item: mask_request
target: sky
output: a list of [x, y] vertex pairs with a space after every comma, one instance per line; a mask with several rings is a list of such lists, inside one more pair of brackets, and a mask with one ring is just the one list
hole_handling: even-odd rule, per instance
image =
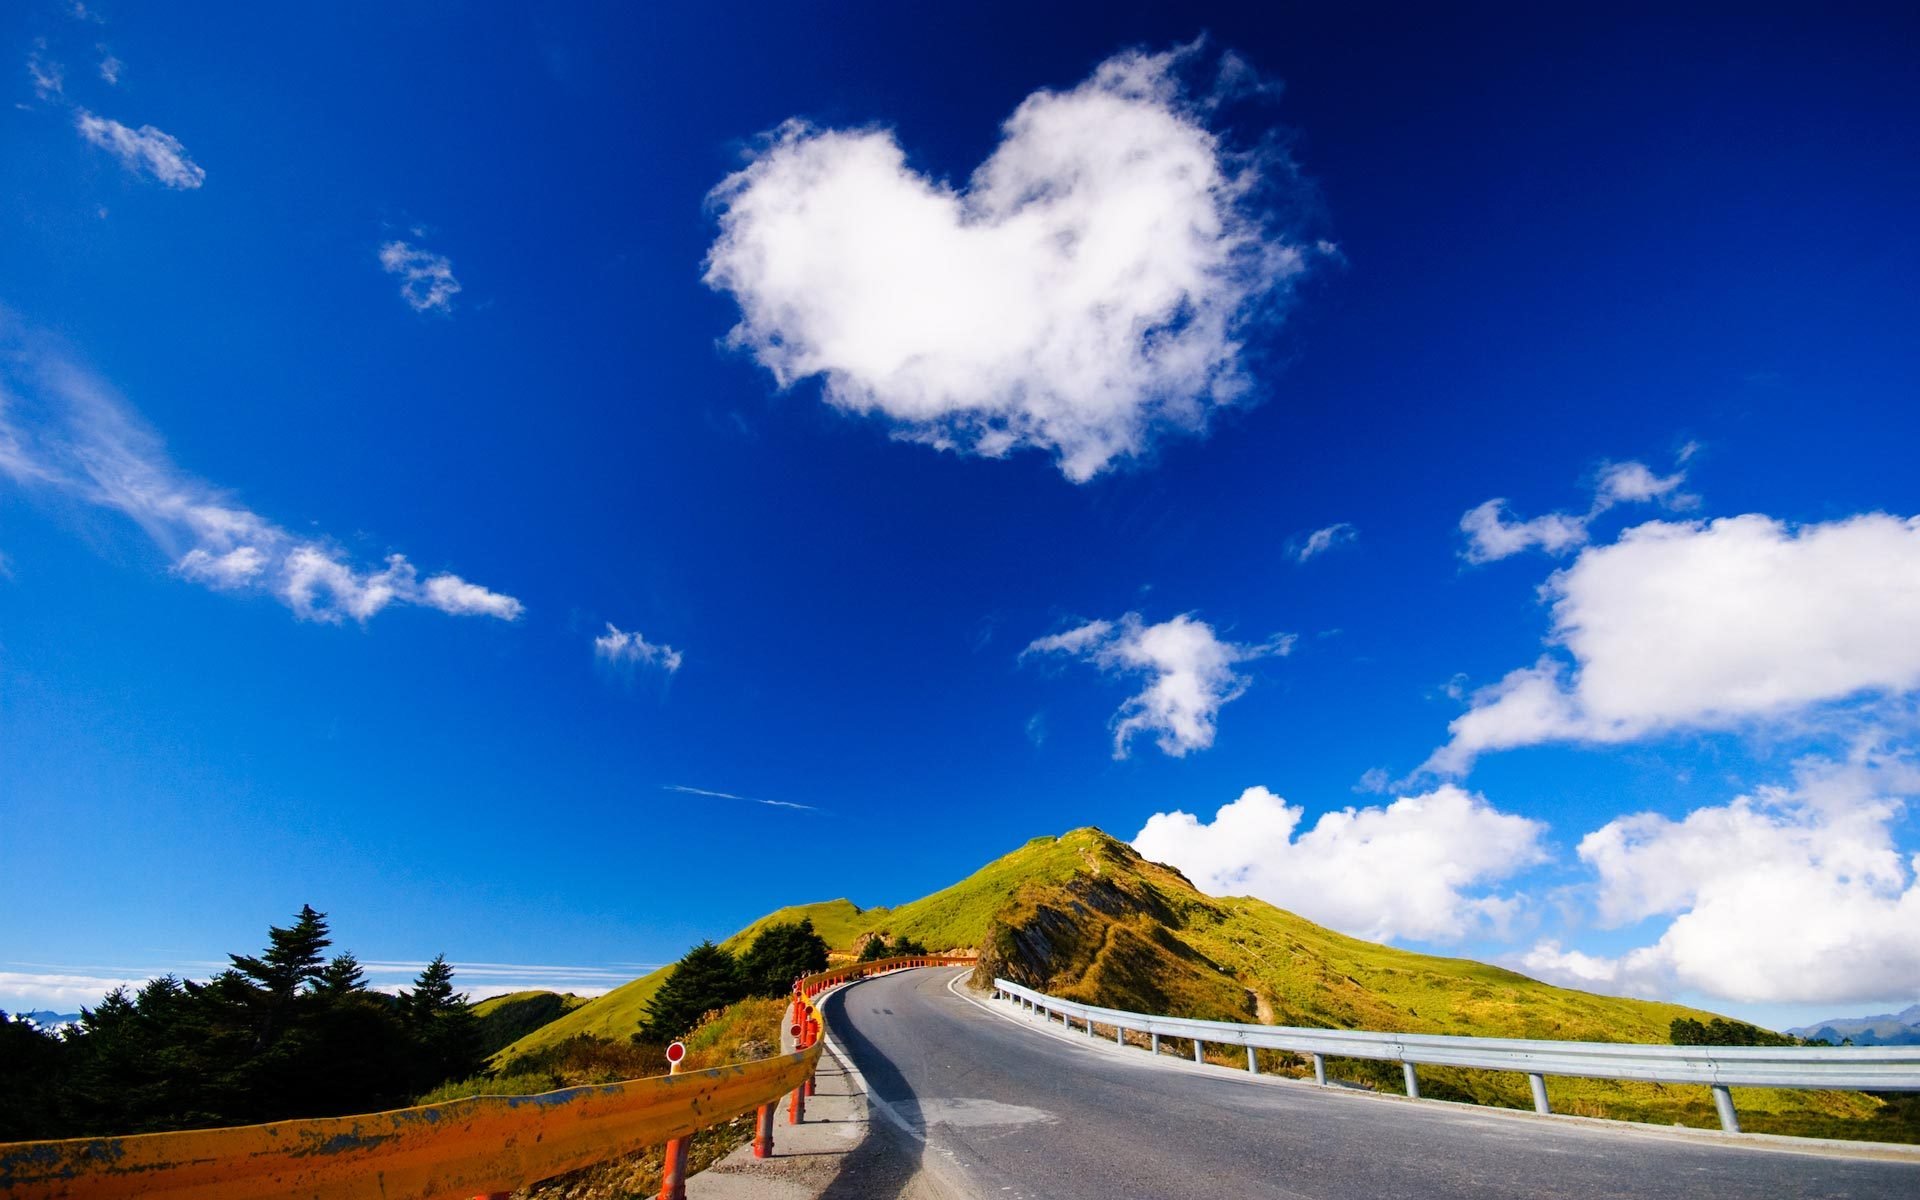
[[475, 996], [535, 985], [599, 992], [788, 902], [913, 900], [1035, 837], [1096, 824], [1218, 894], [1253, 894], [1343, 931], [1595, 990], [1682, 999], [1777, 1027], [1920, 1000], [1920, 474], [1915, 473], [1920, 79], [1913, 16], [1882, 7], [1394, 10], [1310, 5], [730, 6], [724, 13], [627, 6], [149, 6], [33, 0], [0, 15], [0, 129], [0, 1008], [72, 1011], [120, 981], [209, 973], [309, 902], [389, 987], [443, 951]]

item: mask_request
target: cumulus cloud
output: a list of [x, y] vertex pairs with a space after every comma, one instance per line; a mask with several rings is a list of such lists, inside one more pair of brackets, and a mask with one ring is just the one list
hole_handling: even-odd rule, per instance
[[304, 620], [364, 622], [391, 604], [415, 605], [455, 615], [483, 615], [514, 621], [523, 611], [520, 601], [443, 571], [424, 579], [404, 556], [392, 553], [378, 569], [361, 568], [324, 540], [294, 533], [248, 509], [208, 483], [188, 475], [172, 463], [159, 437], [104, 383], [30, 337], [0, 325], [0, 461], [0, 472], [24, 487], [47, 491], [121, 513], [136, 522], [171, 559], [174, 575], [224, 591], [268, 592]]
[[1498, 560], [1535, 548], [1557, 556], [1586, 545], [1592, 521], [1618, 504], [1656, 502], [1671, 508], [1687, 508], [1698, 500], [1680, 489], [1686, 478], [1683, 471], [1660, 477], [1644, 464], [1631, 461], [1603, 465], [1596, 478], [1594, 499], [1588, 512], [1577, 514], [1557, 512], [1522, 521], [1511, 516], [1505, 499], [1491, 499], [1475, 507], [1462, 516], [1459, 527], [1468, 537], [1462, 556], [1475, 565]]
[[1678, 821], [1650, 811], [1619, 817], [1584, 837], [1577, 853], [1595, 874], [1595, 909], [1602, 924], [1621, 927], [1652, 918], [1670, 918], [1656, 941], [1616, 957], [1588, 955], [1543, 941], [1521, 958], [1521, 966], [1545, 978], [1600, 990], [1659, 997], [1683, 989], [1738, 1002], [1868, 1002], [1909, 994], [1920, 969], [1920, 856], [1909, 858], [1897, 848], [1893, 833], [1920, 781], [1920, 774], [1906, 758], [1874, 749], [1840, 760], [1813, 758], [1798, 764], [1794, 786], [1763, 788], [1723, 805], [1694, 810]]
[[606, 632], [594, 639], [593, 646], [596, 657], [610, 664], [627, 667], [656, 666], [670, 674], [677, 672], [682, 662], [682, 654], [670, 646], [649, 643], [639, 632], [623, 631], [609, 621], [606, 626]]
[[1302, 829], [1305, 811], [1262, 787], [1247, 788], [1238, 799], [1220, 808], [1210, 823], [1179, 810], [1152, 815], [1132, 843], [1146, 857], [1178, 867], [1204, 892], [1216, 895], [1251, 895], [1346, 933], [1371, 940], [1453, 941], [1484, 931], [1504, 936], [1523, 905], [1521, 897], [1500, 894], [1489, 887], [1545, 860], [1542, 823], [1497, 810], [1481, 796], [1447, 784], [1426, 794], [1398, 798], [1390, 804], [1324, 813], [1311, 828]]
[[1355, 541], [1358, 536], [1358, 529], [1351, 524], [1342, 522], [1316, 530], [1300, 541], [1293, 553], [1297, 562], [1303, 563], [1337, 546]]
[[453, 273], [449, 259], [399, 240], [385, 242], [379, 249], [378, 257], [383, 269], [401, 280], [401, 296], [417, 312], [451, 312], [453, 297], [463, 289]]
[[901, 438], [992, 458], [1026, 446], [1050, 452], [1067, 478], [1081, 482], [1147, 449], [1159, 431], [1200, 431], [1213, 411], [1247, 392], [1243, 337], [1255, 316], [1277, 313], [1296, 278], [1322, 247], [1294, 242], [1279, 228], [1279, 212], [1304, 208], [1303, 185], [1278, 157], [1232, 153], [1208, 124], [1215, 98], [1196, 100], [1180, 80], [1200, 52], [1194, 47], [1165, 54], [1122, 53], [1074, 89], [1032, 93], [1005, 122], [997, 148], [960, 188], [914, 169], [890, 130], [827, 130], [793, 120], [770, 135], [748, 166], [714, 189], [719, 234], [706, 260], [705, 281], [735, 298], [743, 314], [729, 341], [753, 355], [785, 387], [818, 375], [829, 404], [883, 418]]
[[1626, 531], [1615, 544], [1584, 550], [1571, 566], [1552, 575], [1542, 591], [1552, 604], [1552, 642], [1572, 660], [1550, 654], [1472, 695], [1470, 710], [1451, 723], [1451, 741], [1432, 756], [1426, 769], [1451, 774], [1464, 771], [1481, 752], [1554, 740], [1618, 742], [1677, 727], [1729, 728], [1745, 720], [1792, 715], [1822, 702], [1906, 693], [1920, 687], [1920, 520], [1876, 513], [1796, 527], [1756, 513], [1710, 521], [1648, 523]]
[[1146, 677], [1146, 687], [1124, 703], [1114, 718], [1114, 758], [1126, 758], [1134, 734], [1152, 732], [1161, 751], [1175, 758], [1212, 745], [1219, 709], [1242, 694], [1250, 681], [1234, 669], [1238, 664], [1263, 657], [1290, 653], [1294, 638], [1283, 634], [1256, 645], [1222, 641], [1211, 627], [1188, 613], [1154, 625], [1146, 625], [1138, 613], [1129, 612], [1116, 621], [1097, 620], [1032, 642], [1021, 655], [1063, 654], [1089, 662], [1110, 674]]
[[191, 160], [179, 139], [151, 125], [145, 125], [135, 130], [115, 120], [98, 116], [85, 109], [77, 109], [76, 128], [85, 140], [112, 153], [131, 173], [149, 175], [169, 188], [191, 190], [203, 186], [207, 172]]

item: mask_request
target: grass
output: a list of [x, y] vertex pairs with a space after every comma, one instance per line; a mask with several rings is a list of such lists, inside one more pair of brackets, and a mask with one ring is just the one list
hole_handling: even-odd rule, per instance
[[[739, 931], [722, 944], [741, 951], [766, 924], [809, 917], [836, 953], [850, 954], [871, 934], [912, 937], [936, 952], [977, 948], [983, 956], [977, 983], [999, 975], [1065, 997], [1117, 1008], [1220, 1020], [1426, 1033], [1666, 1044], [1675, 1017], [1709, 1020], [1716, 1015], [1684, 1006], [1600, 995], [1552, 986], [1489, 964], [1407, 951], [1342, 935], [1256, 899], [1206, 897], [1175, 869], [1146, 861], [1125, 843], [1090, 828], [1032, 840], [950, 887], [894, 908], [864, 908], [843, 899], [786, 907]], [[1920, 1110], [1857, 1093], [1736, 1089], [1744, 1127], [1755, 1130], [1920, 1142]], [[1555, 1078], [1547, 1086], [1556, 1111], [1667, 1124], [1718, 1125], [1706, 1088]], [[582, 1033], [625, 1039], [633, 1032], [668, 968], [623, 986], [526, 1036], [495, 1058], [496, 1063]], [[1515, 1108], [1532, 1107], [1526, 1079], [1517, 1074], [1423, 1067], [1420, 1076], [1423, 1095]], [[1336, 1074], [1381, 1090], [1402, 1089], [1398, 1064], [1336, 1063]], [[1262, 1068], [1303, 1073], [1306, 1062], [1274, 1055]]]

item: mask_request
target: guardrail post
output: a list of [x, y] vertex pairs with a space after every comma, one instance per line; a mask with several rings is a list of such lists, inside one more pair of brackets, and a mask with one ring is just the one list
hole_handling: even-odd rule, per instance
[[685, 1178], [686, 1172], [687, 1138], [671, 1139], [665, 1149], [661, 1190], [659, 1194], [660, 1200], [686, 1200]]
[[804, 1083], [794, 1089], [790, 1094], [790, 1098], [788, 1116], [789, 1124], [798, 1124], [804, 1122], [804, 1113], [806, 1089]]
[[1257, 1074], [1258, 1070], [1256, 1054], [1256, 1048], [1250, 1044], [1247, 1048], [1247, 1064], [1249, 1072]]
[[1204, 1064], [1203, 1051], [1203, 1043], [1201, 1039], [1195, 1038], [1193, 1041], [1193, 1059], [1196, 1064]]
[[758, 1158], [766, 1158], [772, 1156], [774, 1143], [774, 1114], [777, 1104], [769, 1103], [758, 1106], [756, 1113], [756, 1124], [753, 1145], [753, 1157]]
[[1327, 1081], [1324, 1055], [1317, 1053], [1311, 1054], [1316, 1083], [1325, 1086]]
[[1547, 1114], [1551, 1113], [1543, 1074], [1530, 1073], [1528, 1077], [1535, 1109], [1538, 1114]]
[[1411, 1062], [1404, 1062], [1403, 1067], [1405, 1082], [1405, 1094], [1412, 1099], [1419, 1099], [1419, 1091], [1415, 1064]]
[[1711, 1085], [1711, 1092], [1723, 1131], [1731, 1133], [1740, 1133], [1740, 1128], [1729, 1090], [1725, 1085]]
[[1116, 1039], [1116, 1043], [1121, 1046], [1125, 1046], [1124, 1027], [1116, 1024], [1115, 1029]]
[[1149, 1034], [1150, 1040], [1150, 1049], [1151, 1053], [1158, 1055], [1160, 1051], [1160, 1035], [1156, 1032]]
[[1091, 1038], [1095, 1036], [1094, 1021], [1089, 1016], [1086, 1020], [1086, 1032], [1088, 1037]]

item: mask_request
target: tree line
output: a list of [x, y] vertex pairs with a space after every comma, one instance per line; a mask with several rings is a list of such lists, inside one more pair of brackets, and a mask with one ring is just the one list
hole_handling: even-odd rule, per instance
[[479, 1030], [465, 995], [454, 991], [452, 968], [438, 955], [398, 997], [370, 990], [352, 953], [324, 956], [332, 942], [325, 914], [305, 905], [289, 927], [270, 927], [268, 945], [259, 955], [229, 954], [230, 966], [202, 984], [164, 975], [131, 992], [118, 988], [57, 1035], [0, 1012], [0, 1141], [135, 1133], [350, 1114], [402, 1106], [443, 1081], [472, 1075], [483, 1063]]

